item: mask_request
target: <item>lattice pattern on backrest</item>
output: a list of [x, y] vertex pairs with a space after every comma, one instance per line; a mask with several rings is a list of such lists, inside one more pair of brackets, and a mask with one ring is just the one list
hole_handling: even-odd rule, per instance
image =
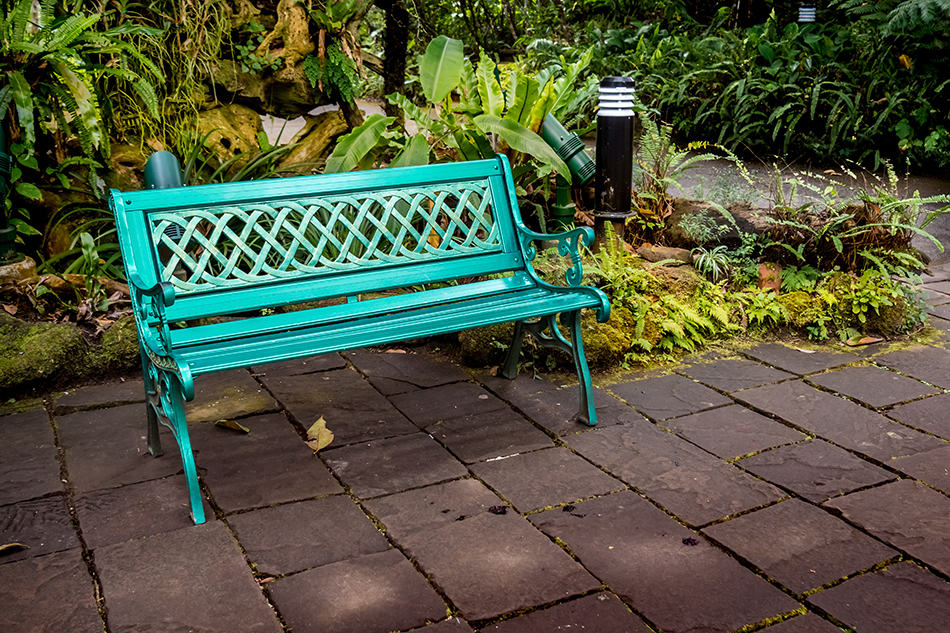
[[181, 293], [304, 277], [352, 269], [457, 257], [473, 253], [498, 252], [503, 250], [499, 228], [493, 216], [491, 192], [486, 180], [368, 192], [359, 192], [225, 206], [188, 208], [150, 213], [152, 239], [159, 247], [161, 277], [171, 282]]

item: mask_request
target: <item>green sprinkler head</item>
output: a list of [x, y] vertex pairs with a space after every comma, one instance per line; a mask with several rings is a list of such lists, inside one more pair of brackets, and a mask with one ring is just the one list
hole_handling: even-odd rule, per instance
[[586, 152], [582, 141], [576, 133], [569, 133], [552, 114], [548, 114], [544, 120], [541, 135], [547, 144], [552, 147], [558, 155], [567, 165], [570, 170], [574, 180], [574, 184], [583, 185], [594, 176], [596, 169], [595, 163]]

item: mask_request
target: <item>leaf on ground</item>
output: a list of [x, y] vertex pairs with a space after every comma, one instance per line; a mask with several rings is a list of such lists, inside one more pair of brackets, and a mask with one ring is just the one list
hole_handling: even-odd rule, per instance
[[3, 310], [12, 316], [16, 314], [18, 310], [18, 308], [16, 305], [3, 303], [2, 306]]
[[242, 433], [246, 434], [250, 432], [250, 429], [239, 423], [237, 421], [225, 419], [221, 419], [214, 422], [215, 426], [222, 428], [228, 429]]
[[384, 351], [386, 352], [384, 353], [393, 354], [406, 354], [407, 352], [406, 350], [402, 349], [389, 349]]
[[846, 346], [855, 347], [862, 346], [880, 342], [884, 340], [883, 338], [871, 336], [855, 336], [847, 339], [845, 342]]
[[0, 555], [12, 554], [29, 548], [29, 546], [23, 543], [17, 542], [12, 542], [0, 545]]
[[327, 428], [325, 419], [321, 416], [307, 429], [307, 436], [308, 440], [306, 443], [314, 452], [318, 451], [330, 444], [334, 440], [334, 435], [331, 430]]

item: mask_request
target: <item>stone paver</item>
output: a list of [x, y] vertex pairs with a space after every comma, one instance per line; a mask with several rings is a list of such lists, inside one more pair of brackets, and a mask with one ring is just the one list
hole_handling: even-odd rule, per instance
[[760, 510], [705, 528], [704, 532], [750, 562], [770, 577], [796, 593], [800, 594], [895, 557], [897, 552], [826, 512], [802, 501], [791, 499]]
[[611, 427], [567, 438], [569, 446], [594, 463], [606, 469], [688, 523], [699, 525], [774, 501], [784, 496], [780, 490], [747, 474], [673, 435], [662, 431], [648, 423], [644, 422], [636, 425]]
[[809, 601], [828, 612], [837, 619], [863, 633], [932, 633], [945, 630], [950, 619], [950, 584], [909, 562], [903, 562], [876, 573], [863, 575], [810, 597]]
[[699, 364], [684, 368], [681, 373], [706, 385], [722, 391], [731, 392], [776, 382], [795, 377], [795, 375], [781, 370], [776, 369], [748, 359], [719, 359], [712, 362]]
[[[578, 389], [576, 385], [561, 387], [545, 380], [533, 379], [526, 375], [520, 375], [514, 380], [482, 375], [479, 380], [500, 397], [508, 402], [541, 427], [557, 435], [565, 435], [590, 430], [590, 427], [574, 419], [578, 411], [579, 403]], [[641, 415], [619, 400], [600, 389], [594, 388], [594, 403], [598, 419], [597, 428], [643, 419]]]
[[947, 296], [948, 301], [950, 301], [950, 281], [946, 280], [924, 283], [921, 288]]
[[858, 357], [849, 353], [818, 351], [798, 349], [783, 344], [773, 343], [759, 345], [743, 351], [745, 355], [788, 372], [801, 375], [809, 374], [833, 368], [856, 361]]
[[342, 368], [346, 367], [346, 360], [339, 353], [330, 353], [316, 356], [262, 365], [252, 366], [252, 373], [256, 375], [271, 377], [302, 375], [316, 372]]
[[429, 355], [399, 349], [377, 354], [366, 350], [357, 350], [346, 353], [347, 358], [357, 367], [382, 394], [390, 395], [467, 380], [468, 376], [460, 367], [446, 362], [436, 360]]
[[857, 524], [885, 542], [907, 552], [946, 574], [950, 572], [950, 533], [947, 529], [947, 519], [950, 515], [950, 499], [921, 484], [908, 480], [896, 482], [831, 500], [824, 505], [841, 511], [845, 518]]
[[897, 476], [853, 455], [847, 451], [818, 439], [780, 448], [740, 460], [738, 465], [766, 480], [786, 488], [807, 499], [817, 502], [864, 487], [892, 479]]
[[294, 418], [306, 429], [321, 416], [335, 435], [334, 446], [378, 438], [417, 432], [418, 428], [400, 413], [356, 371], [351, 369], [342, 369], [314, 374], [270, 377], [266, 375], [263, 380]]
[[623, 489], [625, 485], [565, 448], [551, 448], [470, 466], [471, 470], [505, 498], [509, 500], [519, 512], [525, 513], [542, 508]]
[[875, 362], [886, 366], [913, 377], [930, 383], [946, 389], [950, 389], [950, 353], [944, 349], [932, 346], [926, 346], [893, 352], [876, 357]]
[[480, 481], [473, 479], [461, 479], [370, 500], [364, 503], [368, 510], [385, 526], [388, 533], [398, 542], [419, 531], [427, 531], [486, 512], [491, 508], [503, 508], [507, 511], [508, 507]]
[[181, 462], [174, 439], [164, 426], [159, 427], [165, 453], [162, 457], [154, 458], [149, 454], [146, 439], [145, 404], [134, 404], [105, 409], [80, 412], [55, 417], [60, 439], [65, 450], [65, 460], [70, 482], [77, 492], [83, 492], [165, 477], [181, 471]]
[[551, 510], [531, 516], [531, 520], [550, 536], [563, 540], [584, 565], [589, 570], [664, 632], [683, 633], [694, 631], [726, 632], [799, 609], [798, 603], [683, 526], [635, 494], [623, 492], [578, 504], [573, 513]]
[[600, 633], [651, 633], [650, 629], [635, 615], [628, 610], [615, 596], [605, 593], [598, 593], [514, 618], [481, 630], [485, 633], [550, 633], [560, 631], [586, 631]]
[[195, 381], [196, 393], [194, 400], [185, 404], [186, 416], [189, 423], [212, 422], [222, 419], [232, 419], [277, 410], [279, 406], [274, 400], [246, 370], [238, 369], [199, 376]]
[[510, 512], [504, 514], [488, 512], [444, 524], [434, 529], [413, 533], [398, 541], [458, 608], [462, 616], [469, 620], [480, 620], [581, 594], [599, 587], [600, 583], [556, 545], [532, 527], [525, 519]]
[[474, 633], [472, 628], [460, 618], [454, 617], [449, 619], [422, 627], [413, 629], [408, 633]]
[[[163, 479], [153, 480], [78, 495], [75, 500], [75, 507], [86, 544], [92, 549], [144, 536], [188, 527], [192, 524], [187, 486], [183, 474]], [[213, 521], [214, 517], [205, 503], [206, 517]]]
[[874, 408], [879, 408], [916, 399], [923, 396], [939, 393], [937, 389], [907, 377], [878, 367], [848, 367], [843, 369], [810, 377], [810, 381], [825, 388], [851, 397]]
[[0, 629], [6, 633], [102, 633], [103, 625], [97, 610], [94, 585], [78, 548], [67, 551], [21, 561], [0, 566], [0, 625]]
[[505, 408], [505, 403], [481, 387], [468, 382], [459, 382], [392, 396], [391, 400], [395, 406], [414, 422], [423, 427], [445, 420], [462, 416], [477, 415]]
[[221, 521], [209, 523], [104, 547], [96, 551], [96, 562], [108, 610], [108, 622], [112, 633], [136, 633], [149, 628], [168, 632], [203, 631], [240, 631], [248, 633], [279, 633], [282, 627], [255, 582], [240, 550]]
[[943, 301], [938, 304], [933, 304], [928, 308], [927, 313], [945, 320], [950, 318], [950, 297], [946, 297], [948, 301]]
[[892, 461], [888, 465], [945, 493], [950, 494], [950, 442], [942, 446], [912, 455], [899, 458]]
[[58, 454], [46, 411], [38, 410], [0, 417], [0, 472], [0, 505], [25, 500], [63, 491]]
[[553, 446], [553, 441], [543, 432], [509, 408], [505, 408], [484, 413], [445, 420], [428, 426], [425, 430], [434, 437], [460, 459], [467, 463], [471, 463]]
[[841, 629], [830, 622], [810, 612], [784, 621], [764, 630], [770, 633], [841, 633]]
[[18, 551], [8, 552], [0, 560], [1, 564], [78, 547], [80, 543], [70, 520], [63, 495], [58, 494], [43, 499], [26, 501], [0, 507], [0, 544], [17, 543], [23, 544], [27, 547]]
[[731, 405], [665, 421], [661, 424], [710, 452], [725, 459], [732, 459], [781, 445], [801, 441], [808, 437], [801, 433], [759, 414], [737, 405]]
[[[191, 432], [210, 522], [192, 526], [177, 445], [164, 427], [165, 457], [150, 458], [145, 447], [145, 410], [136, 376], [5, 407], [0, 422], [0, 543], [24, 542], [28, 549], [0, 553], [0, 627], [5, 631], [217, 632], [314, 631], [470, 633], [575, 630], [682, 633], [717, 632], [833, 633], [836, 621], [861, 633], [940, 631], [948, 618], [950, 482], [950, 399], [923, 383], [945, 383], [950, 347], [936, 343], [902, 351], [806, 354], [789, 345], [760, 345], [742, 360], [709, 354], [673, 375], [637, 374], [644, 379], [612, 387], [632, 404], [596, 388], [598, 426], [576, 423], [577, 387], [522, 375], [512, 381], [482, 374], [472, 381], [462, 369], [413, 346], [390, 352], [354, 351], [222, 374], [218, 386], [202, 378], [208, 420], [239, 417], [248, 435], [193, 421]], [[302, 430], [322, 415], [336, 438], [317, 455], [303, 442]], [[840, 367], [870, 360], [884, 367]]]
[[140, 379], [105, 383], [82, 387], [57, 394], [54, 400], [54, 411], [57, 415], [88, 408], [97, 408], [145, 401], [144, 382]]
[[402, 436], [353, 445], [325, 452], [324, 457], [332, 470], [357, 496], [365, 498], [387, 494], [468, 475], [467, 469], [440, 445], [426, 434], [417, 433], [412, 435]]
[[446, 607], [443, 601], [405, 557], [396, 550], [389, 550], [319, 567], [272, 582], [269, 588], [275, 604], [294, 633], [387, 633], [413, 627], [445, 617]]
[[281, 414], [266, 414], [240, 420], [251, 432], [244, 434], [208, 424], [199, 426], [192, 431], [192, 443], [196, 450], [198, 467], [215, 503], [225, 512], [298, 500], [341, 492], [342, 488], [325, 466], [299, 437], [286, 419]]
[[657, 420], [664, 420], [731, 403], [731, 401], [718, 393], [683, 376], [673, 374], [664, 376], [611, 385], [609, 389], [643, 414]]
[[736, 394], [737, 398], [759, 409], [766, 411], [835, 443], [883, 462], [899, 457], [938, 447], [942, 444], [937, 439], [895, 423], [881, 415], [854, 403], [813, 388], [798, 380], [743, 391]]
[[227, 518], [248, 557], [259, 573], [274, 575], [286, 574], [388, 549], [390, 545], [369, 519], [348, 496], [335, 496], [316, 500], [305, 501], [256, 510]]
[[950, 393], [926, 398], [918, 401], [895, 407], [887, 412], [888, 416], [900, 422], [940, 436], [950, 440]]

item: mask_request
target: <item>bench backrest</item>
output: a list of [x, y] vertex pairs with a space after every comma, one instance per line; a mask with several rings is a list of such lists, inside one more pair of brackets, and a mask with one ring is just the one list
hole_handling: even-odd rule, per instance
[[111, 191], [110, 204], [115, 215], [124, 263], [147, 283], [170, 282], [175, 288], [176, 302], [165, 311], [169, 320], [186, 320], [288, 304], [516, 270], [525, 267], [514, 224], [520, 221], [509, 165], [503, 155], [489, 160], [133, 192]]

